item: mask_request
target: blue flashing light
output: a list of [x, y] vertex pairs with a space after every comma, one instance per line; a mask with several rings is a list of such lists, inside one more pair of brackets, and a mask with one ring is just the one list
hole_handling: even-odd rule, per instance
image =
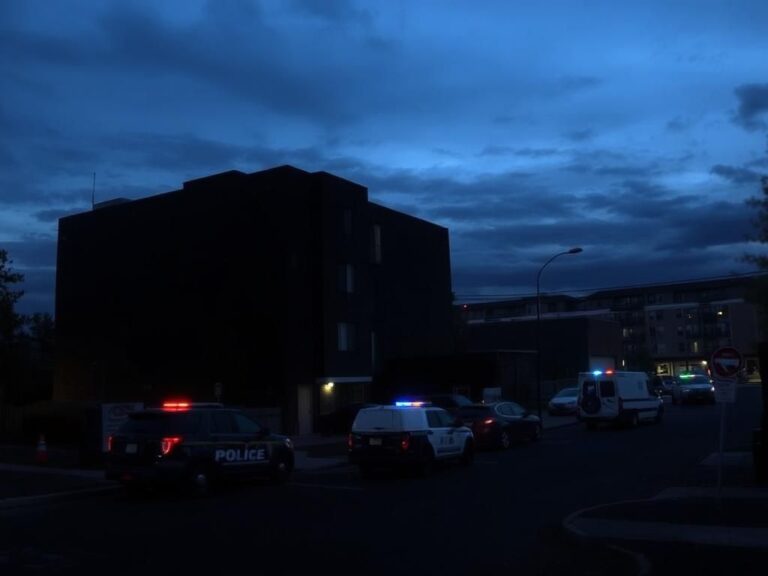
[[396, 401], [395, 404], [396, 407], [419, 407], [424, 406], [425, 402], [419, 401]]
[[602, 374], [602, 371], [598, 370], [596, 370], [591, 373], [595, 376], [598, 376]]

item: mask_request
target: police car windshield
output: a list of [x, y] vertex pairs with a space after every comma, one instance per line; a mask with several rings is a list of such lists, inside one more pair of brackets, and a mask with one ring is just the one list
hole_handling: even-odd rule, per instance
[[172, 434], [181, 434], [193, 432], [199, 429], [201, 420], [200, 414], [188, 412], [142, 412], [129, 415], [128, 419], [119, 430], [124, 433], [147, 434], [155, 435]]

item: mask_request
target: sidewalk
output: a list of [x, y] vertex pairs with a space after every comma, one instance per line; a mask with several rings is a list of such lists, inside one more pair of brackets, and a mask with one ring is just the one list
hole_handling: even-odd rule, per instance
[[[649, 574], [682, 574], [695, 573], [699, 576], [713, 574], [765, 574], [768, 560], [768, 486], [754, 484], [751, 462], [743, 453], [724, 454], [725, 476], [731, 484], [719, 492], [714, 485], [670, 488], [650, 499], [615, 503], [578, 511], [562, 521], [564, 529], [579, 541], [615, 546], [631, 551], [638, 557], [638, 572]], [[700, 463], [702, 467], [711, 466], [718, 454], [713, 454]]]

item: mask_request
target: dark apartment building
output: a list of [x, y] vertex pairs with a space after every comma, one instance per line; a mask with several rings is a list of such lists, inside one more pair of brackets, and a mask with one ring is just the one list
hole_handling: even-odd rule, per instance
[[[745, 359], [747, 373], [759, 378], [757, 342], [762, 338], [759, 332], [758, 309], [747, 298], [754, 277], [747, 276], [599, 291], [584, 297], [548, 296], [542, 298], [542, 320], [562, 318], [586, 317], [596, 320], [610, 320], [618, 323], [619, 350], [616, 367], [621, 369], [654, 370], [660, 374], [677, 374], [687, 371], [704, 371], [712, 351], [724, 346], [733, 346], [740, 350]], [[469, 304], [456, 308], [464, 325], [496, 323], [506, 320], [536, 319], [536, 301], [532, 297], [515, 300]], [[552, 334], [562, 340], [573, 336]], [[568, 343], [563, 341], [556, 345], [567, 347]]]
[[136, 200], [115, 200], [59, 221], [56, 309], [58, 350], [55, 398], [80, 402], [121, 401], [154, 402], [170, 395], [281, 409], [283, 431], [294, 433], [310, 432], [317, 418], [343, 404], [375, 398], [375, 379], [390, 359], [449, 354], [453, 347], [448, 229], [369, 202], [367, 188], [324, 172], [312, 173], [286, 166], [249, 174], [232, 171], [186, 182], [180, 190]]

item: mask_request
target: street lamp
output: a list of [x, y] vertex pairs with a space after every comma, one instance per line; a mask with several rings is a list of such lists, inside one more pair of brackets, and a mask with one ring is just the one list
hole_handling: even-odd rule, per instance
[[537, 390], [538, 417], [543, 426], [542, 413], [541, 367], [541, 327], [540, 323], [541, 319], [540, 286], [540, 280], [543, 270], [553, 261], [560, 256], [567, 255], [578, 254], [584, 250], [580, 247], [574, 247], [567, 251], [558, 253], [549, 258], [539, 270], [536, 279], [536, 311], [537, 315], [536, 322], [536, 336], [537, 368], [536, 374]]

